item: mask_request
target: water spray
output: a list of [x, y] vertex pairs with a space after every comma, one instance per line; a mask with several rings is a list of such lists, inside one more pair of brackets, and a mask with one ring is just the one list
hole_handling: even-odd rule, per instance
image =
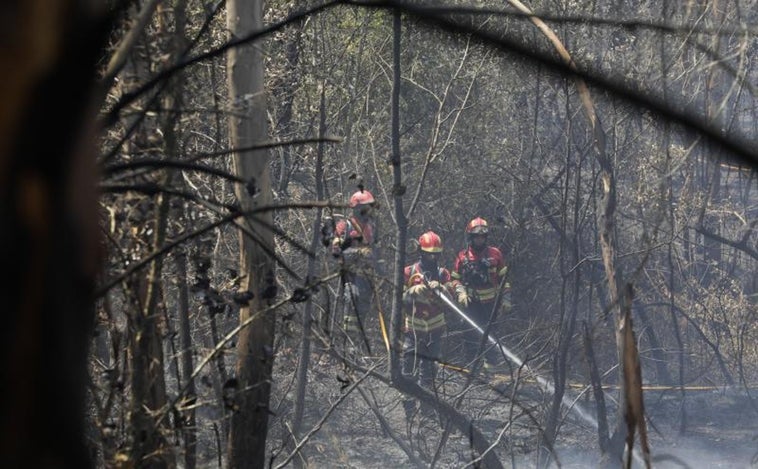
[[[490, 335], [487, 335], [487, 340], [501, 351], [505, 357], [518, 367], [524, 369], [532, 375], [540, 387], [545, 391], [551, 394], [555, 394], [555, 387], [550, 381], [540, 376], [531, 369], [527, 364], [511, 351]], [[458, 314], [463, 319], [477, 330], [480, 334], [484, 335], [485, 331], [456, 305], [454, 301], [443, 292], [437, 289], [434, 289], [435, 294], [452, 310]], [[596, 428], [598, 424], [595, 418], [588, 413], [577, 404], [567, 400], [567, 396], [564, 395], [562, 401], [563, 405], [572, 410], [581, 418], [586, 422]]]
[[[555, 387], [553, 383], [539, 375], [513, 352], [503, 345], [495, 338], [488, 334], [486, 337], [488, 342], [498, 348], [505, 357], [518, 367], [525, 370], [533, 376], [535, 380], [542, 389], [552, 395], [555, 394]], [[435, 294], [449, 309], [453, 311], [469, 324], [475, 328], [483, 336], [485, 332], [481, 327], [459, 308], [457, 304], [441, 289], [431, 289]], [[572, 401], [564, 392], [561, 401], [562, 405], [574, 413], [587, 423], [597, 430], [598, 424], [597, 420], [577, 403]], [[642, 463], [643, 461], [637, 450], [633, 449], [633, 457], [638, 463]]]

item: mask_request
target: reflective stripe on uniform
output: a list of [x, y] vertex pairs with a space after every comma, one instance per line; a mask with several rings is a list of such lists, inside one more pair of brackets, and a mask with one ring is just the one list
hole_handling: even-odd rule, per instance
[[491, 300], [495, 298], [497, 292], [497, 288], [488, 288], [484, 289], [474, 289], [473, 294], [474, 298], [480, 301], [487, 301]]
[[406, 316], [405, 321], [405, 328], [423, 332], [428, 332], [445, 326], [446, 323], [444, 314], [440, 314], [436, 316], [428, 319], [424, 319], [413, 316]]

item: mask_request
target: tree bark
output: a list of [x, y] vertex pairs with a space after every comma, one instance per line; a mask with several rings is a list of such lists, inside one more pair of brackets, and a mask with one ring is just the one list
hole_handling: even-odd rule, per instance
[[[139, 308], [131, 313], [129, 353], [131, 360], [131, 380], [132, 396], [130, 412], [130, 421], [132, 445], [131, 456], [132, 463], [145, 467], [163, 468], [171, 466], [170, 457], [166, 438], [161, 428], [156, 425], [154, 414], [166, 405], [167, 401], [164, 370], [164, 358], [162, 344], [163, 337], [159, 325], [158, 305], [162, 294], [162, 281], [161, 277], [163, 258], [160, 257], [150, 263], [146, 279], [141, 283], [140, 294], [142, 298]], [[155, 216], [153, 245], [153, 251], [158, 251], [165, 242], [169, 207], [169, 197], [160, 194], [158, 203], [159, 209]], [[165, 426], [163, 430], [169, 431]]]
[[[313, 298], [309, 296], [304, 309], [302, 321], [303, 330], [299, 353], [299, 360], [296, 374], [297, 380], [295, 394], [294, 413], [292, 425], [292, 436], [296, 439], [300, 438], [302, 421], [305, 405], [305, 393], [307, 382], [307, 376], [310, 360], [311, 340], [310, 335], [313, 322]], [[324, 141], [318, 143], [315, 172], [317, 200], [322, 200], [324, 195], [323, 170]], [[315, 253], [319, 247], [320, 241], [320, 229], [322, 222], [323, 208], [319, 207], [316, 211], [316, 215], [312, 227], [312, 237], [310, 245], [311, 252]], [[319, 137], [324, 138], [326, 131], [326, 116], [325, 101], [326, 87], [324, 83], [321, 91]], [[316, 268], [316, 259], [315, 255], [308, 260], [306, 283], [315, 278]], [[293, 461], [296, 466], [302, 466], [302, 459], [298, 458]]]
[[[193, 344], [191, 330], [189, 293], [187, 277], [187, 246], [181, 246], [176, 250], [175, 261], [178, 293], [177, 308], [180, 346], [179, 359], [180, 373], [179, 383], [180, 387], [182, 378], [187, 380], [186, 397], [184, 402], [190, 409], [177, 415], [183, 420], [174, 424], [181, 432], [184, 439], [184, 461], [186, 469], [195, 469], [197, 461], [197, 437], [195, 404], [197, 399], [194, 379], [191, 378], [194, 367], [193, 358]], [[184, 106], [185, 83], [184, 74], [180, 72], [174, 77], [168, 93], [164, 100], [164, 108], [171, 110], [166, 115], [164, 127], [166, 154], [171, 160], [180, 160], [182, 155], [181, 136], [181, 111]], [[187, 47], [186, 28], [186, 0], [177, 0], [174, 9], [174, 34], [171, 41], [171, 53], [176, 57], [183, 53]], [[187, 219], [185, 203], [181, 203], [172, 213], [177, 220]], [[182, 188], [186, 185], [179, 174], [176, 181]]]
[[[265, 252], [274, 250], [273, 233], [265, 226], [273, 226], [272, 212], [262, 212], [243, 221], [249, 231], [258, 235], [255, 240], [240, 234], [241, 289], [254, 295], [248, 304], [240, 309], [240, 322], [259, 315], [240, 332], [237, 347], [236, 379], [226, 385], [236, 391], [231, 406], [233, 411], [228, 446], [229, 466], [235, 468], [257, 468], [265, 466], [265, 457], [272, 369], [275, 316], [271, 313], [260, 313], [276, 295], [274, 263]], [[227, 58], [227, 71], [230, 98], [234, 111], [230, 118], [230, 147], [235, 148], [247, 148], [267, 140], [266, 101], [264, 92], [262, 55], [256, 44], [230, 49]], [[237, 175], [249, 182], [245, 187], [236, 186], [235, 190], [242, 210], [251, 210], [271, 203], [271, 184], [268, 165], [269, 158], [266, 150], [235, 152], [234, 162]], [[227, 4], [227, 28], [233, 36], [239, 37], [262, 27], [262, 1], [231, 0]]]
[[[179, 321], [181, 368], [183, 378], [191, 381], [187, 382], [186, 401], [188, 405], [193, 405], [196, 401], [195, 382], [190, 378], [194, 369], [193, 358], [193, 348], [191, 334], [189, 299], [187, 280], [187, 266], [186, 250], [182, 248], [176, 252], [176, 270], [178, 282], [179, 297], [177, 306]], [[181, 425], [185, 446], [185, 468], [194, 469], [196, 465], [197, 443], [196, 417], [194, 407], [183, 413], [184, 420]]]
[[[580, 288], [582, 277], [582, 269], [579, 263], [580, 239], [578, 232], [579, 228], [581, 192], [581, 162], [579, 160], [574, 171], [574, 182], [575, 190], [571, 230], [572, 236], [562, 238], [566, 241], [560, 245], [561, 273], [563, 278], [561, 299], [560, 332], [558, 339], [558, 346], [553, 358], [553, 373], [554, 389], [551, 406], [545, 426], [545, 431], [543, 435], [547, 448], [553, 448], [559, 428], [559, 419], [565, 393], [567, 375], [566, 371], [570, 346], [573, 340], [574, 332], [579, 309]], [[568, 199], [572, 163], [570, 149], [567, 147], [566, 164], [566, 174], [565, 187], [562, 208], [563, 217], [562, 228], [563, 233], [567, 230]], [[549, 463], [551, 457], [549, 453], [542, 464], [546, 467]], [[566, 292], [568, 282], [573, 280], [570, 293]], [[566, 134], [571, 135], [571, 126], [569, 122]], [[567, 271], [576, 265], [571, 274]]]
[[[598, 227], [603, 261], [612, 309], [618, 311], [614, 316], [615, 336], [619, 363], [622, 363], [623, 351], [623, 332], [621, 328], [621, 313], [619, 307], [620, 295], [619, 286], [621, 275], [616, 266], [616, 249], [617, 243], [615, 235], [616, 183], [613, 164], [606, 151], [606, 136], [598, 117], [586, 81], [576, 77], [575, 82], [585, 115], [589, 123], [593, 141], [594, 156], [600, 167], [600, 177], [603, 193], [601, 207], [598, 214]], [[625, 398], [626, 394], [623, 378], [620, 382], [618, 418], [610, 447], [612, 460], [621, 461], [621, 453], [626, 436], [626, 429], [623, 413], [626, 406]], [[572, 69], [576, 67], [570, 54], [553, 30], [537, 16], [530, 16], [531, 21], [551, 42], [563, 61]], [[508, 0], [510, 4], [527, 14], [533, 15], [532, 11], [518, 0]]]
[[590, 376], [590, 380], [596, 405], [598, 426], [597, 430], [599, 445], [602, 454], [607, 453], [609, 442], [609, 435], [604, 393], [602, 386], [602, 379], [597, 364], [594, 351], [592, 335], [589, 325], [585, 322], [583, 326], [584, 330], [584, 345]]
[[401, 25], [401, 14], [400, 10], [393, 10], [393, 74], [391, 108], [391, 133], [392, 153], [390, 161], [393, 169], [393, 196], [396, 224], [396, 246], [393, 273], [393, 290], [390, 326], [390, 353], [389, 368], [391, 379], [395, 381], [402, 379], [400, 364], [400, 355], [402, 351], [402, 334], [401, 330], [402, 314], [402, 300], [403, 270], [405, 262], [405, 247], [407, 243], [407, 219], [404, 212], [403, 203], [403, 196], [406, 190], [403, 185], [400, 148], [400, 113], [399, 108], [401, 77], [400, 65]]

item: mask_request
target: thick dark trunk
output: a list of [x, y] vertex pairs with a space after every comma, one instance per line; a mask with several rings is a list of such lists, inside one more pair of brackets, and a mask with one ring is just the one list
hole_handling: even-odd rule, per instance
[[30, 1], [4, 3], [0, 10], [5, 25], [0, 67], [3, 71], [3, 84], [0, 88], [0, 263], [6, 278], [0, 285], [5, 323], [1, 329], [0, 385], [0, 453], [4, 467], [90, 467], [91, 460], [84, 443], [84, 414], [87, 346], [94, 319], [93, 290], [100, 252], [97, 225], [97, 201], [93, 122], [96, 104], [89, 93], [94, 88], [95, 64], [104, 36], [102, 26], [82, 1]]

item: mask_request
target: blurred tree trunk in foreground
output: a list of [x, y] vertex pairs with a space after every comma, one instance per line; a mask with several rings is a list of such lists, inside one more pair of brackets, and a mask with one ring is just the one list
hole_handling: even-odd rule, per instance
[[93, 292], [100, 254], [97, 229], [94, 152], [94, 112], [98, 106], [91, 97], [96, 74], [95, 64], [101, 52], [107, 25], [91, 8], [92, 2], [32, 0], [23, 2], [4, 2], [0, 9], [4, 27], [0, 67], [3, 71], [0, 89], [0, 229], [1, 264], [7, 280], [0, 285], [5, 322], [2, 334], [0, 409], [0, 454], [4, 467], [61, 467], [84, 468], [92, 465], [84, 443], [84, 411], [87, 345], [94, 317]]

